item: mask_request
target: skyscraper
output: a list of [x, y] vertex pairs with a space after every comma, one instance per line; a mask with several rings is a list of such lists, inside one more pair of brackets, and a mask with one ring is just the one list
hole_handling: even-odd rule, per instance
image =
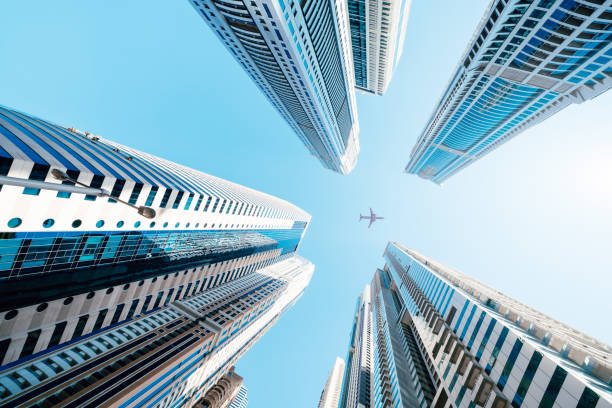
[[389, 243], [385, 252], [386, 266], [377, 272], [371, 285], [374, 344], [374, 356], [371, 407], [481, 407], [604, 408], [612, 407], [612, 351], [611, 347], [463, 274], [397, 243]]
[[354, 88], [355, 83], [353, 69], [347, 12], [346, 0], [308, 0], [299, 2], [259, 0], [250, 1], [190, 0], [191, 4], [244, 69], [314, 156], [318, 158], [325, 167], [343, 174], [348, 174], [356, 164], [359, 148], [358, 136], [359, 130]]
[[372, 322], [370, 296], [371, 287], [368, 285], [358, 299], [350, 335], [349, 348], [346, 359], [346, 365], [340, 403], [340, 407], [345, 408], [370, 408], [370, 383], [372, 375]]
[[337, 357], [331, 372], [326, 383], [321, 395], [318, 408], [337, 408], [339, 403], [341, 389], [342, 385], [345, 366], [344, 360], [339, 357]]
[[248, 389], [243, 385], [242, 384], [238, 393], [230, 405], [229, 408], [246, 408], [248, 404]]
[[86, 133], [58, 125], [0, 106], [0, 200], [3, 210], [0, 216], [0, 374], [0, 404], [4, 406], [141, 406], [145, 403], [155, 407], [190, 406], [198, 401], [227, 374], [237, 361], [302, 294], [315, 267], [295, 254], [311, 216], [288, 202]]
[[384, 94], [390, 82], [393, 73], [401, 57], [410, 7], [412, 0], [348, 0], [349, 17], [356, 87], [360, 90], [378, 95]]
[[406, 171], [439, 184], [525, 130], [553, 115], [570, 104], [579, 103], [593, 98], [612, 87], [612, 2], [608, 0], [552, 0], [534, 1], [512, 0], [493, 0], [487, 10], [430, 118], [412, 151]]

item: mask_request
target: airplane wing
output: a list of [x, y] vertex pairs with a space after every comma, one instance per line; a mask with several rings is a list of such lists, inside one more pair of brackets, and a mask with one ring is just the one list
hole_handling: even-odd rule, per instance
[[370, 221], [368, 227], [369, 229], [374, 222], [375, 222], [375, 218], [370, 218]]
[[370, 210], [370, 215], [373, 219], [375, 217], [375, 213], [373, 211], [371, 207]]

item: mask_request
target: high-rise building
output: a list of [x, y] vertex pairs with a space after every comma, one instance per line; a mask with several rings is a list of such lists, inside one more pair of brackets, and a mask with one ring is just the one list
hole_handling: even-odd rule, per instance
[[340, 407], [345, 408], [370, 408], [370, 382], [372, 375], [372, 320], [370, 298], [371, 287], [368, 285], [358, 299], [350, 335], [349, 348], [346, 359], [346, 365], [340, 403]]
[[612, 408], [612, 351], [611, 347], [455, 270], [397, 243], [389, 243], [385, 252], [386, 266], [376, 272], [371, 285], [374, 354], [371, 407], [480, 407], [601, 408]]
[[318, 408], [337, 408], [339, 403], [342, 384], [345, 367], [345, 363], [343, 359], [339, 357], [337, 357], [333, 367], [321, 395]]
[[355, 84], [358, 90], [378, 95], [384, 94], [390, 82], [393, 73], [401, 57], [411, 2], [411, 0], [348, 0], [348, 10], [351, 34], [351, 40], [355, 77]]
[[248, 404], [248, 389], [243, 384], [240, 388], [238, 393], [234, 398], [232, 402], [229, 407], [230, 408], [246, 408]]
[[302, 294], [315, 267], [295, 254], [311, 216], [288, 202], [118, 144], [0, 106], [0, 303], [0, 405], [20, 407], [75, 406], [193, 406], [228, 373], [238, 360]]
[[406, 171], [439, 184], [525, 130], [551, 116], [572, 103], [580, 103], [593, 98], [612, 87], [612, 2], [608, 0], [550, 0], [534, 1], [512, 0], [492, 0], [448, 85], [412, 151]]
[[359, 130], [354, 88], [355, 82], [354, 78], [346, 0], [271, 1], [267, 0], [190, 0], [191, 4], [244, 69], [314, 156], [318, 158], [325, 167], [343, 174], [348, 174], [356, 164], [359, 148], [358, 136]]

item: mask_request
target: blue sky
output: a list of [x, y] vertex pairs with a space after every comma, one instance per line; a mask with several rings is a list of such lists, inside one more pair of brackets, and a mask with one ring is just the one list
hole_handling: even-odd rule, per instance
[[[612, 328], [610, 324], [612, 200], [612, 92], [584, 104], [573, 106], [525, 133], [440, 186], [402, 173], [414, 144], [485, 9], [488, 0], [457, 2], [434, 0], [413, 2], [402, 59], [385, 97], [358, 95], [361, 153], [356, 169], [347, 177], [322, 169], [186, 1], [139, 0], [94, 2], [58, 0], [53, 2], [1, 2], [0, 7], [0, 103], [67, 126], [72, 126], [286, 199], [308, 211], [314, 217], [299, 252], [316, 264], [315, 276], [303, 297], [236, 366], [249, 388], [250, 407], [315, 407], [336, 355], [345, 356], [355, 300], [378, 266], [387, 241], [396, 240], [427, 254], [607, 343], [612, 343]], [[371, 207], [387, 218], [368, 230], [357, 218]]]

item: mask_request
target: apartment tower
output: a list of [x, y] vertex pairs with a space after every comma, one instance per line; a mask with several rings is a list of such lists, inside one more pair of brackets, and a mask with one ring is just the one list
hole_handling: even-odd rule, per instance
[[571, 104], [587, 101], [610, 89], [612, 82], [612, 0], [492, 0], [431, 116], [412, 151], [405, 171], [440, 184], [458, 172], [527, 129], [550, 117]]
[[[511, 407], [568, 408], [612, 408], [612, 347], [591, 337], [461, 273], [398, 243], [388, 243], [384, 254], [386, 265], [377, 271], [371, 284], [371, 298], [373, 349], [370, 390], [370, 407], [501, 408]], [[344, 402], [339, 407], [354, 407]]]
[[348, 174], [356, 164], [359, 148], [358, 136], [359, 128], [355, 98], [355, 87], [346, 0], [307, 0], [298, 2], [286, 0], [189, 0], [194, 8], [302, 141], [312, 155], [319, 159], [323, 166], [342, 174]]
[[302, 294], [315, 267], [295, 254], [311, 217], [288, 202], [72, 128], [68, 128], [0, 106], [0, 200], [3, 205], [0, 226], [0, 405], [19, 407], [123, 406], [188, 407], [200, 402], [208, 391], [229, 375], [236, 362]]

